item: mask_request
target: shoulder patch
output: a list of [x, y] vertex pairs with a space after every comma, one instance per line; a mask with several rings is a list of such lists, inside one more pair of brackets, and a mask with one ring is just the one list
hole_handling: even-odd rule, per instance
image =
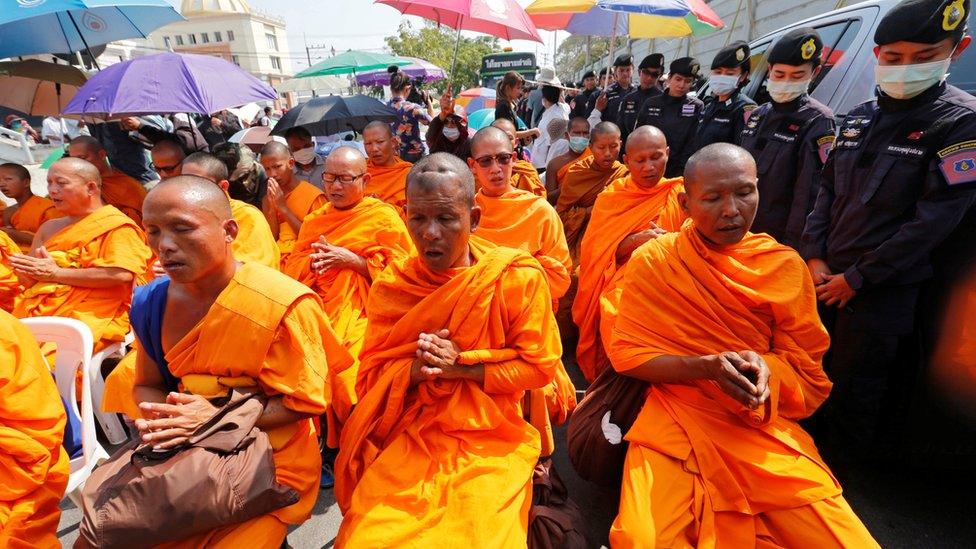
[[949, 186], [976, 182], [976, 140], [970, 140], [955, 144], [938, 151], [937, 155], [939, 159], [939, 168]]
[[817, 139], [816, 143], [819, 157], [822, 164], [826, 163], [829, 153], [832, 149], [836, 139], [834, 135], [827, 135]]

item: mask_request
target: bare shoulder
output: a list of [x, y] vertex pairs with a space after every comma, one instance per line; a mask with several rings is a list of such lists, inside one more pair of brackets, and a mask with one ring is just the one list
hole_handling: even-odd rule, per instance
[[39, 227], [35, 238], [39, 240], [42, 243], [52, 236], [66, 227], [74, 223], [74, 220], [68, 217], [60, 217], [45, 222]]

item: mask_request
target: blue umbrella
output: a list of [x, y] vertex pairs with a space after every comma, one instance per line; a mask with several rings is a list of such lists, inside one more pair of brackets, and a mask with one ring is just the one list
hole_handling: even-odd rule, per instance
[[0, 10], [0, 58], [32, 54], [51, 53], [67, 54], [118, 40], [133, 38], [145, 38], [152, 31], [166, 24], [185, 19], [165, 0], [0, 0], [3, 6]]

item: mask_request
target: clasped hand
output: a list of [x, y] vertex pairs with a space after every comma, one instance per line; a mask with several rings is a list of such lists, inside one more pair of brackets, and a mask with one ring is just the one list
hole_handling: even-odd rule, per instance
[[16, 254], [10, 254], [9, 259], [10, 265], [15, 274], [35, 280], [42, 281], [49, 281], [54, 279], [59, 267], [47, 250], [42, 246], [36, 250], [34, 255]]
[[166, 403], [142, 402], [139, 407], [144, 417], [135, 421], [141, 440], [155, 449], [171, 449], [187, 442], [193, 433], [219, 410], [205, 398], [199, 395], [171, 392], [167, 394]]
[[350, 268], [354, 267], [359, 260], [359, 256], [348, 249], [330, 244], [324, 236], [320, 236], [317, 242], [312, 242], [311, 247], [314, 251], [310, 256], [311, 266], [312, 272], [320, 275], [332, 269]]
[[461, 350], [456, 343], [449, 339], [450, 333], [446, 328], [433, 333], [421, 333], [418, 338], [416, 356], [411, 369], [411, 385], [424, 381], [430, 381], [438, 378], [449, 379], [457, 379], [462, 377], [464, 367], [456, 364]]
[[768, 384], [770, 372], [764, 360], [758, 353], [748, 350], [735, 352], [731, 351], [705, 357], [709, 376], [724, 392], [745, 406], [751, 409], [756, 409], [766, 401], [770, 394]]

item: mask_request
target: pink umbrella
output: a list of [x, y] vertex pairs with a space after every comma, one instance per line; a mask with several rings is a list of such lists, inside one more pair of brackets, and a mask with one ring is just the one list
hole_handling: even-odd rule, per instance
[[466, 30], [486, 34], [507, 40], [522, 39], [543, 42], [534, 24], [521, 6], [514, 0], [376, 0], [376, 3], [392, 6], [404, 14], [419, 16], [458, 30], [458, 33], [451, 73], [452, 77], [456, 67], [457, 47], [460, 40], [460, 30]]

